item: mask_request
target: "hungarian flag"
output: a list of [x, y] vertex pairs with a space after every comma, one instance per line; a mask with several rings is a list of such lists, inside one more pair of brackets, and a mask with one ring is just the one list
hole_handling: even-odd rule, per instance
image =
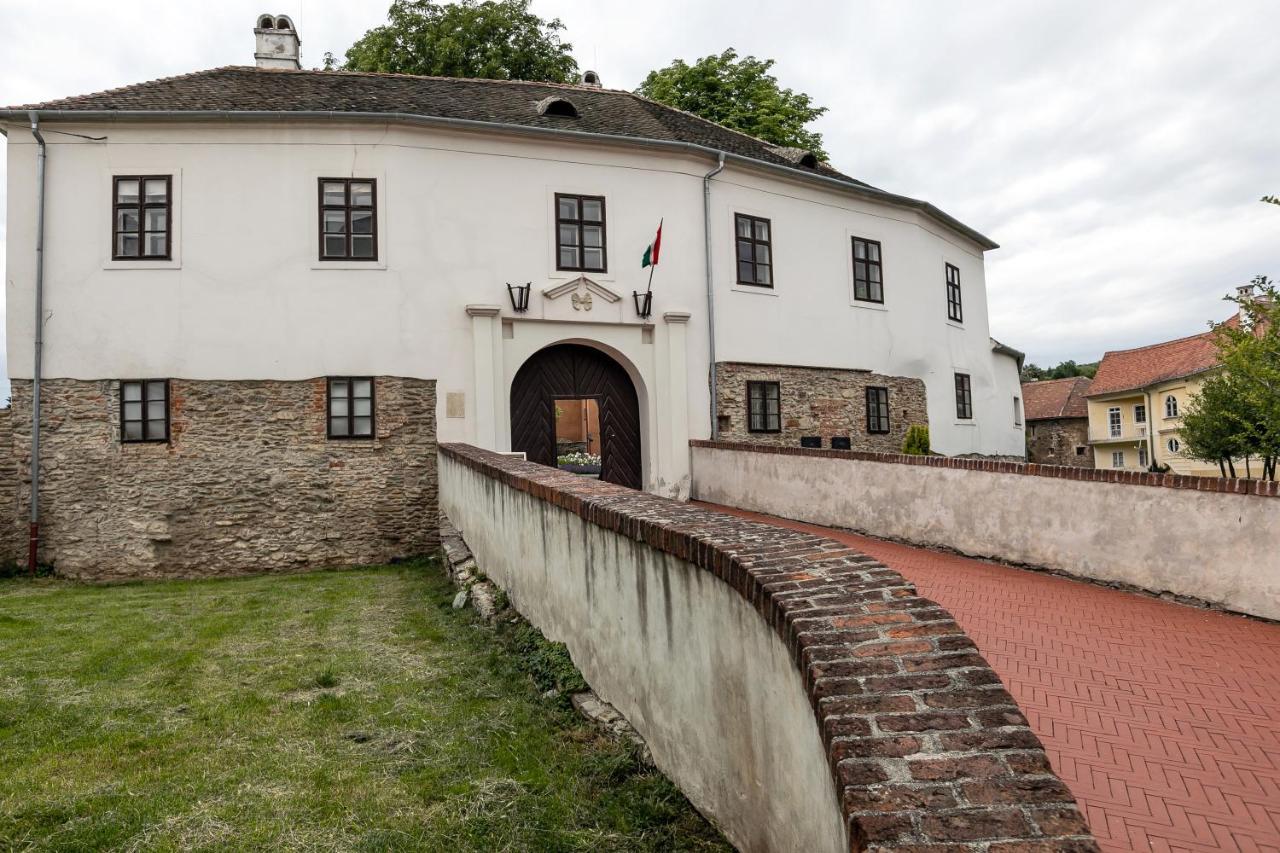
[[642, 269], [646, 267], [655, 266], [659, 263], [659, 259], [662, 236], [662, 222], [661, 220], [654, 240], [646, 249], [643, 255], [642, 262]]

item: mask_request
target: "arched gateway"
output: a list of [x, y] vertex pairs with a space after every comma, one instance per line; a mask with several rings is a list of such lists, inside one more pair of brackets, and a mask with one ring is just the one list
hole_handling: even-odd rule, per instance
[[601, 458], [600, 479], [636, 489], [642, 488], [641, 441], [638, 397], [631, 378], [619, 363], [604, 353], [590, 347], [574, 344], [558, 344], [537, 352], [522, 365], [511, 385], [511, 450], [524, 452], [530, 461], [555, 467], [557, 460], [557, 405], [571, 401], [590, 401], [598, 419], [598, 445]]

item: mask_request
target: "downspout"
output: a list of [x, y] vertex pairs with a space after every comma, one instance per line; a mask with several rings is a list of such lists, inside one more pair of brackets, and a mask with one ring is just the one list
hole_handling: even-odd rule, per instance
[[1155, 413], [1152, 407], [1151, 391], [1149, 389], [1144, 392], [1144, 396], [1146, 403], [1147, 435], [1147, 442], [1149, 450], [1149, 458], [1148, 471], [1153, 470], [1158, 463], [1156, 457], [1155, 427], [1154, 418]]
[[38, 145], [36, 178], [37, 190], [35, 301], [34, 357], [32, 396], [32, 427], [30, 472], [31, 488], [28, 563], [30, 575], [35, 575], [39, 540], [39, 487], [41, 391], [43, 335], [43, 282], [44, 260], [46, 144], [39, 130], [39, 113], [33, 110], [29, 112], [32, 133]]
[[725, 168], [725, 154], [722, 150], [718, 155], [718, 165], [703, 176], [704, 232], [705, 254], [705, 274], [708, 321], [710, 372], [710, 400], [711, 438], [714, 442], [719, 439], [718, 418], [718, 382], [716, 360], [714, 294], [712, 256], [711, 221], [710, 202], [711, 194], [710, 181]]

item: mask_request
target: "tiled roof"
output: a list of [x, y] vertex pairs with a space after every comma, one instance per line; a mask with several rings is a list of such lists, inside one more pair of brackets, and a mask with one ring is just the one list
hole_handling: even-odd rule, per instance
[[[1176, 340], [1133, 349], [1105, 353], [1089, 392], [1089, 397], [1143, 388], [1159, 382], [1195, 375], [1218, 366], [1218, 355], [1214, 340], [1214, 335], [1211, 331]], [[1238, 318], [1232, 318], [1227, 324], [1238, 324]]]
[[[919, 210], [989, 250], [998, 244], [926, 202], [885, 192], [840, 172], [823, 162], [807, 166], [803, 152], [777, 146], [627, 91], [568, 84], [316, 70], [263, 69], [250, 66], [228, 66], [127, 86], [98, 93], [0, 109], [0, 116], [25, 120], [27, 110], [40, 110], [46, 119], [78, 113], [108, 114], [122, 113], [145, 118], [146, 113], [246, 114], [303, 113], [339, 113], [470, 121], [534, 129], [572, 132], [669, 144], [689, 144], [846, 185], [849, 189]], [[539, 114], [538, 103], [552, 96], [570, 100], [577, 109], [578, 117]]]
[[1063, 379], [1028, 382], [1022, 384], [1024, 414], [1027, 421], [1066, 418], [1087, 418], [1088, 413], [1086, 397], [1090, 392], [1091, 380], [1087, 377], [1072, 377]]

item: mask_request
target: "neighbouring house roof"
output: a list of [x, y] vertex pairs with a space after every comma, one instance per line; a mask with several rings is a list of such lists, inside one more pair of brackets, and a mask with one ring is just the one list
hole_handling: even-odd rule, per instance
[[1086, 397], [1090, 392], [1091, 380], [1087, 377], [1073, 377], [1061, 379], [1022, 383], [1023, 406], [1025, 419], [1029, 421], [1069, 418], [1088, 418], [1088, 411]]
[[[525, 131], [581, 135], [640, 143], [694, 146], [709, 154], [719, 152], [890, 203], [915, 208], [987, 249], [998, 248], [993, 241], [926, 202], [889, 193], [844, 174], [821, 161], [814, 162], [797, 149], [782, 148], [627, 91], [578, 85], [516, 81], [449, 78], [393, 74], [226, 66], [84, 95], [0, 109], [0, 118], [26, 119], [28, 111], [37, 110], [43, 119], [76, 119], [221, 118], [281, 118], [290, 112], [300, 117], [452, 122]], [[579, 114], [575, 117], [540, 113], [538, 103], [552, 97], [570, 100]]]
[[[1219, 363], [1213, 332], [1209, 331], [1184, 338], [1133, 349], [1105, 353], [1088, 394], [1092, 397], [1139, 389], [1161, 382], [1196, 375], [1217, 367]], [[1239, 317], [1235, 315], [1222, 325], [1239, 326]]]

